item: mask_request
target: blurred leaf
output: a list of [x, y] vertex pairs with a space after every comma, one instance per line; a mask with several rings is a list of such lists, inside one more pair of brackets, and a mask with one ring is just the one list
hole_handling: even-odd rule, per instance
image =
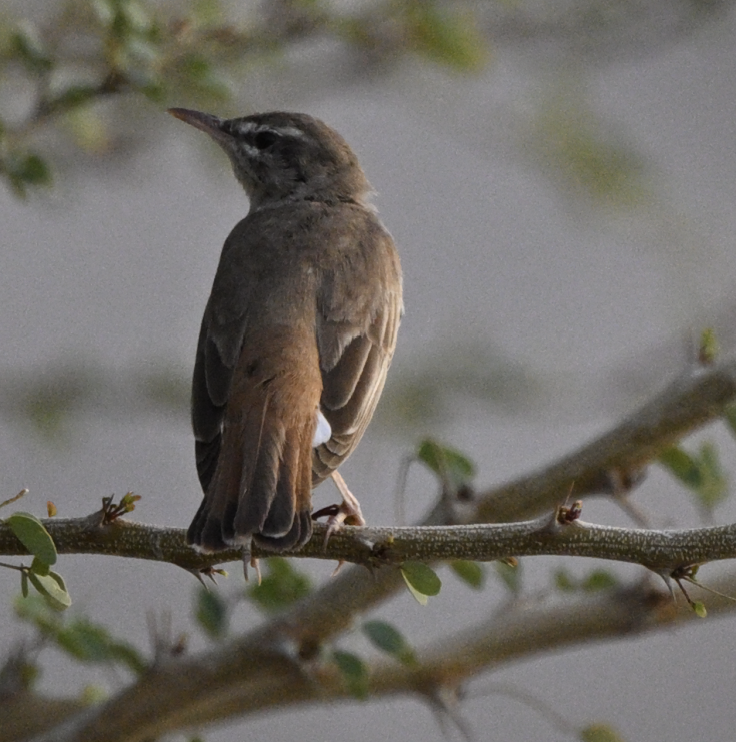
[[521, 562], [518, 562], [516, 566], [512, 566], [505, 562], [501, 561], [494, 561], [493, 567], [497, 575], [501, 580], [509, 591], [515, 596], [520, 594], [522, 586], [522, 573]]
[[6, 518], [5, 522], [29, 552], [47, 565], [54, 565], [57, 560], [57, 552], [52, 538], [39, 519], [31, 514], [23, 512], [17, 512]]
[[98, 86], [92, 85], [73, 84], [63, 90], [51, 98], [48, 104], [48, 108], [52, 110], [67, 110], [79, 107], [96, 98], [99, 94]]
[[262, 578], [261, 584], [250, 587], [247, 592], [248, 597], [266, 612], [275, 612], [280, 611], [288, 607], [311, 592], [311, 584], [309, 578], [302, 572], [297, 571], [289, 560], [279, 557], [271, 557], [264, 561], [269, 573]]
[[424, 439], [417, 448], [417, 458], [430, 468], [440, 478], [444, 485], [449, 486], [455, 493], [470, 482], [475, 475], [475, 466], [470, 460], [457, 450], [440, 444], [432, 439]]
[[32, 596], [26, 599], [18, 599], [15, 604], [16, 614], [22, 619], [34, 625], [42, 634], [50, 639], [64, 652], [81, 662], [97, 664], [120, 664], [137, 674], [141, 674], [147, 667], [147, 663], [134, 647], [127, 642], [114, 638], [104, 626], [91, 622], [86, 617], [65, 618], [37, 596]]
[[677, 446], [671, 446], [663, 451], [660, 455], [658, 460], [664, 466], [678, 479], [690, 489], [696, 489], [700, 486], [701, 478], [699, 467], [697, 461], [689, 454], [681, 448]]
[[367, 668], [359, 656], [354, 654], [338, 650], [334, 650], [332, 654], [333, 660], [341, 673], [349, 691], [355, 698], [362, 700], [367, 699], [369, 687], [368, 684], [369, 680]]
[[730, 431], [732, 435], [736, 437], [736, 403], [728, 405], [725, 411], [724, 416], [725, 421], [728, 426]]
[[414, 598], [422, 605], [426, 605], [427, 601], [427, 597], [435, 596], [440, 592], [441, 586], [441, 581], [435, 572], [427, 565], [421, 562], [411, 561], [406, 561], [401, 566], [401, 572], [405, 582]]
[[54, 64], [44, 47], [38, 30], [29, 20], [25, 19], [18, 23], [11, 35], [11, 54], [22, 62], [27, 69], [34, 73], [41, 73], [50, 71]]
[[706, 514], [710, 515], [713, 509], [727, 498], [728, 492], [728, 479], [722, 467], [717, 449], [712, 443], [706, 441], [701, 446], [697, 456], [688, 453], [679, 447], [673, 446], [660, 453], [659, 462], [666, 468], [690, 490], [694, 493], [697, 504]]
[[563, 178], [582, 195], [591, 196], [612, 205], [630, 207], [644, 203], [649, 193], [644, 181], [645, 161], [628, 141], [616, 142], [612, 132], [604, 130], [601, 122], [580, 94], [580, 86], [574, 83], [562, 84], [542, 106], [536, 121], [534, 145], [538, 148], [544, 165], [554, 164], [553, 175], [558, 181]]
[[580, 738], [582, 742], [625, 742], [624, 738], [619, 735], [612, 727], [602, 724], [592, 724], [580, 730]]
[[5, 173], [11, 187], [17, 196], [24, 198], [28, 195], [28, 186], [38, 187], [50, 185], [52, 179], [50, 170], [45, 161], [38, 155], [34, 153], [9, 152], [0, 164], [0, 172]]
[[134, 647], [127, 642], [115, 639], [104, 626], [90, 622], [85, 618], [77, 618], [67, 625], [60, 628], [55, 638], [57, 645], [71, 656], [81, 662], [96, 664], [117, 664], [126, 667], [137, 675], [143, 673], [147, 667], [147, 663]]
[[200, 585], [196, 594], [196, 618], [199, 624], [211, 639], [219, 639], [227, 634], [229, 626], [229, 614], [226, 602], [216, 593]]
[[472, 12], [450, 7], [432, 0], [415, 0], [406, 4], [406, 22], [410, 43], [415, 49], [437, 63], [465, 72], [477, 71], [483, 67], [487, 59], [487, 44], [480, 32], [479, 20]]
[[728, 478], [723, 469], [716, 446], [711, 442], [706, 441], [700, 446], [699, 457], [701, 472], [701, 484], [697, 491], [697, 499], [700, 506], [709, 513], [726, 499], [728, 495]]
[[472, 561], [462, 560], [450, 561], [450, 567], [460, 579], [474, 589], [478, 590], [482, 589], [485, 583], [485, 572], [481, 564]]
[[416, 657], [413, 649], [402, 634], [393, 626], [385, 622], [377, 620], [374, 620], [364, 623], [362, 628], [364, 633], [374, 646], [393, 657], [403, 664], [410, 665], [416, 663]]
[[561, 568], [555, 571], [554, 578], [555, 585], [561, 592], [571, 592], [577, 590], [577, 583], [569, 572], [565, 568]]
[[610, 589], [616, 587], [620, 582], [614, 574], [606, 570], [600, 569], [596, 569], [587, 574], [580, 584], [582, 590], [588, 592], [595, 592]]
[[702, 331], [700, 338], [700, 342], [698, 354], [698, 360], [703, 366], [711, 365], [716, 361], [720, 351], [719, 345], [714, 328], [707, 328]]

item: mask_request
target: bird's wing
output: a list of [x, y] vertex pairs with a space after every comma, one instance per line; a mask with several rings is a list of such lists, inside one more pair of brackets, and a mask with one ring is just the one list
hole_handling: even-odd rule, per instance
[[331, 438], [315, 448], [312, 459], [313, 485], [320, 483], [346, 459], [358, 444], [372, 416], [383, 388], [396, 343], [397, 332], [403, 310], [400, 267], [393, 240], [376, 219], [363, 234], [357, 236], [361, 249], [349, 260], [342, 261], [327, 277], [318, 303], [317, 336], [323, 387], [320, 404], [321, 410], [331, 427]]

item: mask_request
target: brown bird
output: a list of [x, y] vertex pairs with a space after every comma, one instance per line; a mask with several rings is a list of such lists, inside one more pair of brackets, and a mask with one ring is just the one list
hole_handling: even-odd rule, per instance
[[173, 108], [168, 112], [210, 135], [226, 152], [250, 202], [250, 210], [226, 239], [202, 322], [193, 377], [192, 414], [198, 473], [205, 497], [188, 531], [188, 542], [203, 551], [217, 551], [236, 545], [249, 546], [252, 538], [261, 547], [280, 552], [302, 546], [311, 536], [311, 489], [331, 475], [343, 495], [343, 503], [328, 523], [331, 530], [347, 517], [362, 525], [361, 509], [336, 470], [357, 446], [374, 412], [393, 355], [403, 306], [401, 269], [394, 243], [368, 200], [372, 191], [354, 153], [339, 134], [315, 118], [301, 113], [271, 112], [226, 120], [192, 110]]

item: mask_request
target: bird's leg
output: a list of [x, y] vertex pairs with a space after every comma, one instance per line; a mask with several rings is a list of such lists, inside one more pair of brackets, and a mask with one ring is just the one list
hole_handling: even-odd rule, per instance
[[344, 521], [351, 525], [364, 526], [366, 522], [363, 516], [359, 502], [349, 489], [344, 479], [337, 471], [333, 471], [330, 475], [342, 498], [342, 503], [338, 505], [329, 517], [326, 524], [327, 528], [325, 539], [325, 545], [332, 534], [337, 530]]

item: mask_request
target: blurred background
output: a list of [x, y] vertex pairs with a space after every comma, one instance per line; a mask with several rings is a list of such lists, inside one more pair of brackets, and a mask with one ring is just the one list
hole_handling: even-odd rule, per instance
[[[354, 148], [377, 194], [374, 202], [398, 244], [404, 268], [406, 313], [384, 398], [361, 446], [342, 470], [371, 525], [396, 524], [400, 464], [428, 434], [461, 450], [477, 463], [479, 487], [489, 487], [542, 465], [605, 430], [692, 362], [700, 330], [713, 326], [725, 352], [734, 348], [736, 308], [736, 16], [732, 2], [696, 0], [408, 1], [230, 3], [99, 0], [48, 3], [4, 0], [0, 5], [0, 246], [0, 501], [28, 487], [22, 508], [43, 517], [49, 499], [64, 518], [96, 511], [101, 497], [131, 491], [143, 496], [132, 518], [186, 528], [200, 501], [188, 415], [189, 382], [198, 330], [223, 241], [249, 206], [224, 157], [206, 137], [166, 115], [167, 105], [193, 107], [225, 117], [275, 109], [306, 111], [337, 129]], [[479, 739], [568, 739], [532, 709], [482, 690], [489, 681], [513, 683], [566, 714], [571, 723], [613, 722], [625, 739], [729, 739], [735, 724], [732, 620], [709, 619], [684, 628], [529, 659], [473, 681], [461, 710]], [[193, 651], [207, 644], [191, 618], [196, 581], [175, 567], [109, 557], [63, 557], [59, 565], [78, 609], [148, 649], [147, 615], [169, 616], [174, 634], [187, 633]], [[413, 698], [273, 712], [205, 732], [211, 742], [247, 739], [442, 739], [432, 711]], [[509, 596], [490, 573], [486, 591], [474, 593], [445, 573], [443, 592], [423, 608], [403, 594], [376, 611], [420, 646], [498, 609]], [[654, 467], [634, 497], [654, 527], [696, 526], [704, 513], [672, 478]], [[92, 681], [112, 691], [127, 681], [123, 674], [70, 670], [70, 662], [48, 650], [40, 687], [50, 694], [73, 693]], [[523, 560], [525, 592], [534, 600], [550, 592], [555, 569], [585, 574], [591, 562], [539, 558]], [[402, 491], [404, 518], [413, 522], [433, 504], [439, 490], [431, 475], [414, 466]], [[0, 569], [0, 631], [6, 648], [29, 632], [12, 611], [18, 573]], [[629, 525], [628, 517], [608, 501], [586, 501], [584, 520]], [[717, 443], [725, 469], [733, 468], [733, 442], [717, 425], [686, 444]], [[318, 583], [329, 578], [333, 563], [298, 563]], [[256, 626], [262, 617], [244, 603], [235, 629]], [[243, 591], [237, 566], [218, 588], [227, 595]], [[717, 523], [736, 519], [732, 500], [709, 513]], [[317, 507], [335, 500], [328, 483], [315, 494]], [[340, 645], [368, 652], [360, 638], [347, 635]], [[642, 570], [607, 567], [633, 580]]]

